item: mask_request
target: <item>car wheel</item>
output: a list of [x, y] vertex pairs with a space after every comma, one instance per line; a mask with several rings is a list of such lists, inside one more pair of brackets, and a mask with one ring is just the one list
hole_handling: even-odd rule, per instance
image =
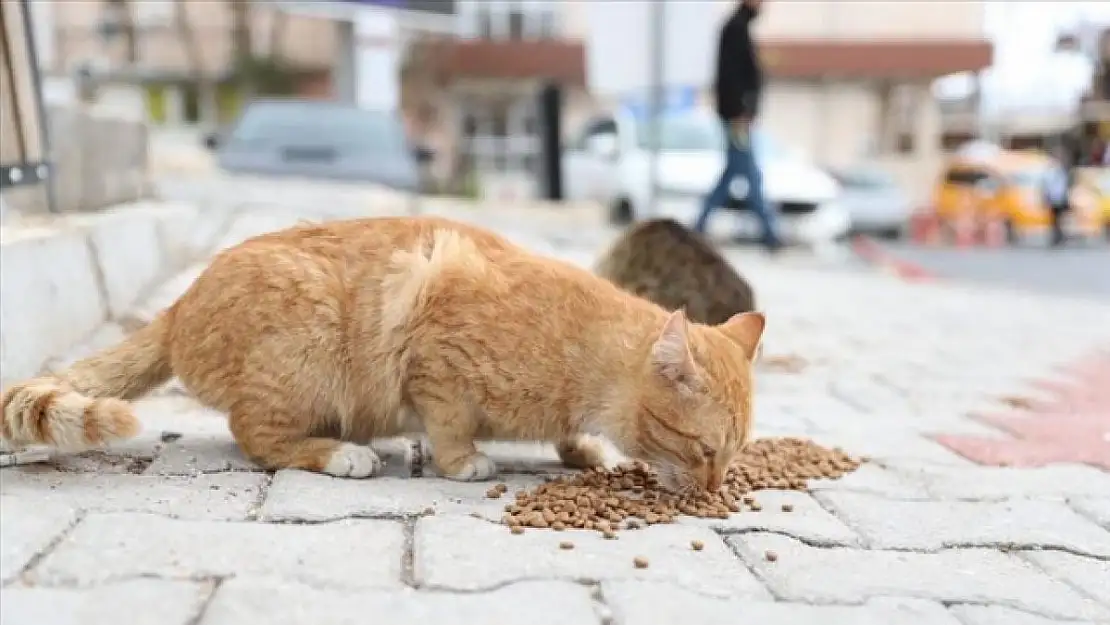
[[609, 220], [612, 225], [617, 225], [621, 226], [630, 224], [635, 219], [634, 211], [630, 202], [626, 199], [618, 199], [611, 205], [609, 213]]
[[878, 236], [883, 239], [889, 241], [897, 241], [903, 238], [904, 232], [901, 227], [895, 227], [882, 230], [878, 232]]

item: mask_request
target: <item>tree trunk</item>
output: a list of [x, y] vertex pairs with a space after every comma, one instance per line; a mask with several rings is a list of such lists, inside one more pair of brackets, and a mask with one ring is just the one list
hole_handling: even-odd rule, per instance
[[187, 62], [191, 78], [197, 91], [197, 99], [202, 99], [209, 94], [207, 75], [204, 65], [203, 53], [188, 14], [187, 0], [175, 0], [175, 28]]
[[252, 69], [253, 51], [252, 26], [250, 0], [227, 0], [232, 22], [232, 50], [235, 67], [246, 96], [253, 95], [255, 91], [254, 76]]
[[276, 61], [283, 61], [285, 56], [284, 51], [285, 34], [288, 21], [288, 15], [283, 11], [274, 9], [270, 32], [269, 54], [270, 58]]
[[139, 52], [138, 45], [138, 35], [130, 0], [107, 0], [125, 42], [126, 48], [126, 60], [129, 66], [134, 66], [138, 61]]

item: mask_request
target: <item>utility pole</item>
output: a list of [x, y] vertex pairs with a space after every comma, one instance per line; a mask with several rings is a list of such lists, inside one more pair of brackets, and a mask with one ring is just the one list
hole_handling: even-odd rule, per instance
[[664, 76], [665, 50], [665, 8], [666, 0], [655, 0], [649, 4], [651, 12], [651, 27], [649, 31], [649, 49], [651, 53], [649, 121], [652, 141], [650, 147], [650, 159], [649, 198], [647, 216], [654, 217], [660, 214], [658, 203], [659, 189], [659, 160], [658, 155], [665, 93]]

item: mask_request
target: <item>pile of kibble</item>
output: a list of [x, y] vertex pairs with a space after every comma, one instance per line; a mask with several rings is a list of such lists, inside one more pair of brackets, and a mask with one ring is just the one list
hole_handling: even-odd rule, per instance
[[[795, 438], [768, 438], [752, 442], [729, 469], [721, 492], [679, 496], [660, 489], [657, 479], [642, 463], [632, 463], [611, 469], [591, 469], [578, 474], [556, 477], [529, 491], [516, 492], [515, 503], [507, 504], [502, 521], [516, 534], [527, 528], [548, 528], [556, 531], [575, 528], [599, 531], [607, 538], [615, 538], [618, 530], [671, 522], [679, 515], [707, 518], [726, 518], [745, 509], [759, 511], [762, 507], [750, 493], [763, 489], [806, 490], [808, 479], [835, 479], [858, 468], [863, 460], [852, 458], [840, 449], [829, 449], [806, 440]], [[487, 492], [489, 498], [499, 498], [508, 491], [502, 483]]]

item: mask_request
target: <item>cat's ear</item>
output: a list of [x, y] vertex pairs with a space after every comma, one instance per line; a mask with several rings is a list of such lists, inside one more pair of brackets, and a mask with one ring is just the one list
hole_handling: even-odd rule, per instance
[[671, 381], [685, 383], [695, 374], [695, 368], [689, 345], [689, 338], [687, 321], [683, 310], [679, 309], [669, 316], [663, 328], [652, 347], [651, 356], [653, 365], [659, 373]]
[[757, 355], [766, 324], [765, 314], [758, 312], [747, 312], [735, 315], [717, 328], [735, 343], [742, 348], [749, 361], [754, 360]]

